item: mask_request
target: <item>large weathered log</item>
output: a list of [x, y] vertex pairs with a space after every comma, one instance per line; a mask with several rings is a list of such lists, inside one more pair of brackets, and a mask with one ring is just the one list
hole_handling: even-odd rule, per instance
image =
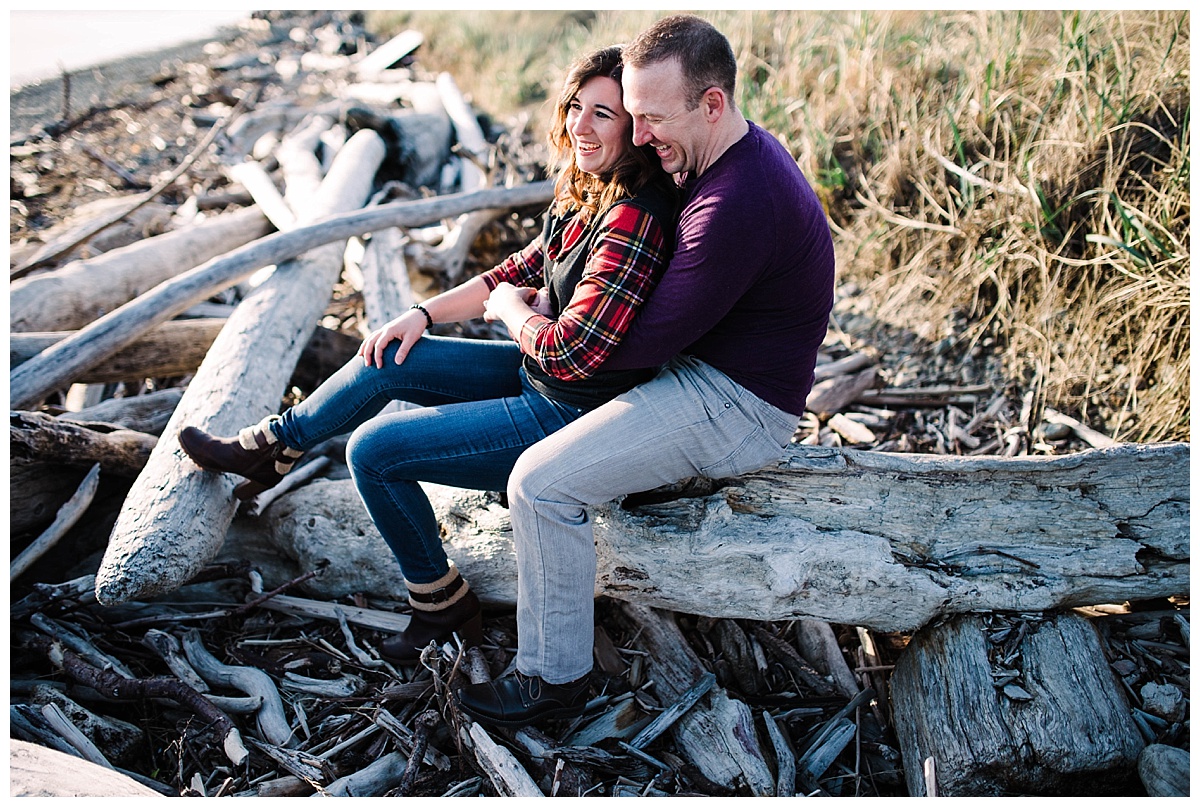
[[[1039, 459], [907, 455], [793, 446], [778, 466], [732, 480], [708, 496], [640, 506], [629, 512], [614, 504], [593, 508], [599, 565], [596, 593], [686, 613], [770, 621], [805, 617], [887, 631], [914, 630], [940, 615], [977, 611], [1040, 611], [1061, 607], [1167, 596], [1189, 591], [1189, 444], [1132, 445]], [[403, 591], [398, 568], [362, 508], [350, 481], [320, 483], [282, 497], [266, 514], [274, 554], [294, 558], [302, 570], [327, 557], [331, 567], [310, 585], [327, 597], [372, 589], [391, 597]], [[513, 603], [515, 596], [515, 564], [506, 510], [487, 494], [426, 485], [444, 529], [449, 552], [485, 601]]]
[[[176, 320], [164, 323], [150, 330], [141, 338], [81, 373], [78, 383], [97, 384], [185, 376], [197, 371], [228, 318], [205, 317], [200, 319]], [[307, 343], [294, 371], [292, 383], [310, 391], [352, 357], [360, 343], [357, 338], [318, 326]], [[71, 336], [74, 332], [10, 333], [10, 367], [16, 367]], [[71, 413], [72, 420], [120, 422], [100, 415], [105, 405], [127, 407], [146, 395], [131, 399], [110, 399], [87, 409], [96, 411], [97, 415], [90, 418], [85, 410]], [[167, 421], [164, 417], [154, 428], [127, 427], [158, 435]]]
[[[144, 336], [115, 354], [87, 369], [74, 380], [78, 383], [100, 384], [151, 378], [168, 378], [181, 376], [194, 372], [199, 366], [225, 323], [224, 319], [204, 318], [166, 322], [147, 332]], [[15, 367], [72, 335], [71, 331], [16, 333], [10, 335], [10, 366]]]
[[[911, 796], [926, 796], [922, 773], [923, 761], [933, 757], [938, 796], [1031, 795], [1114, 795], [1136, 793], [1136, 761], [1144, 744], [1131, 717], [1130, 708], [1107, 662], [1094, 628], [1079, 616], [1064, 613], [1034, 627], [1002, 661], [988, 658], [1008, 645], [990, 640], [982, 617], [963, 616], [917, 633], [901, 655], [891, 681], [894, 716]], [[1006, 685], [995, 677], [997, 668], [1010, 669], [1020, 677]]]
[[76, 261], [55, 271], [18, 280], [10, 285], [10, 328], [16, 332], [73, 330], [84, 326], [182, 272], [268, 234], [273, 229], [260, 210], [255, 207], [216, 217], [196, 225], [149, 238], [86, 260]]
[[[472, 191], [484, 185], [486, 180], [482, 166], [486, 165], [489, 146], [477, 119], [450, 73], [440, 73], [436, 80], [436, 85], [447, 113], [453, 122], [457, 140], [470, 157], [462, 161], [460, 186], [463, 191]], [[448, 235], [433, 253], [449, 284], [456, 284], [461, 276], [467, 255], [478, 233], [488, 224], [499, 216], [502, 211], [485, 209], [472, 212], [459, 217]]]
[[[334, 243], [309, 253], [298, 261], [285, 264], [239, 305], [189, 386], [144, 473], [135, 481], [115, 526], [97, 578], [97, 598], [106, 604], [173, 590], [187, 580], [218, 552], [236, 508], [231, 477], [204, 472], [185, 458], [178, 444], [178, 434], [184, 425], [195, 425], [218, 434], [231, 434], [277, 410], [287, 380], [303, 346], [323, 313], [342, 267], [343, 245]], [[321, 200], [305, 213], [313, 218], [359, 207], [368, 199], [374, 174], [383, 156], [384, 144], [374, 132], [360, 132], [346, 144], [321, 188]]]
[[793, 446], [779, 465], [729, 481], [711, 496], [640, 507], [630, 513], [613, 506], [596, 509], [600, 591], [677, 611], [767, 620], [808, 617], [884, 630], [912, 630], [943, 614], [983, 610], [1038, 611], [1064, 606], [1169, 596], [1189, 591], [1189, 444], [1129, 445], [1065, 456], [1017, 459], [890, 454]]
[[10, 742], [10, 796], [55, 797], [74, 796], [97, 797], [159, 797], [163, 795], [126, 775], [68, 754], [13, 738]]
[[153, 436], [123, 429], [107, 430], [55, 418], [40, 412], [10, 412], [10, 444], [13, 457], [28, 460], [51, 461], [66, 465], [87, 465], [98, 463], [103, 471], [120, 476], [132, 478], [137, 476], [145, 465], [157, 441]]
[[399, 226], [423, 226], [447, 217], [483, 208], [528, 206], [548, 203], [552, 197], [552, 183], [547, 181], [511, 188], [490, 188], [470, 193], [380, 205], [373, 208], [332, 216], [287, 232], [270, 235], [225, 254], [165, 282], [77, 332], [10, 373], [10, 407], [30, 408], [50, 393], [71, 383], [81, 371], [135, 341], [147, 330], [171, 318], [225, 288], [235, 285], [262, 267], [280, 263], [319, 246], [380, 229]]
[[[303, 589], [322, 599], [335, 599], [358, 590], [393, 599], [408, 597], [400, 568], [366, 512], [350, 480], [319, 480], [281, 497], [256, 520], [240, 518], [233, 522], [222, 556], [249, 560], [272, 586], [280, 584], [329, 560], [320, 575], [303, 583]], [[441, 523], [447, 527], [447, 549], [486, 604], [513, 605], [516, 595], [516, 567], [507, 510], [500, 506], [496, 495], [424, 484]]]

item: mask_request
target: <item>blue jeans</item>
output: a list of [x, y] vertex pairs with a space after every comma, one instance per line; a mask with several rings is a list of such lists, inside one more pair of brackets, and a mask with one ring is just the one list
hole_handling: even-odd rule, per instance
[[[357, 356], [327, 380], [306, 400], [284, 412], [271, 428], [285, 445], [306, 451], [329, 437], [354, 431], [347, 448], [347, 460], [355, 485], [374, 523], [400, 563], [405, 579], [413, 583], [430, 583], [450, 571], [434, 512], [418, 480], [471, 489], [505, 491], [512, 466], [525, 449], [579, 417], [583, 410], [549, 399], [530, 386], [521, 367], [522, 355], [515, 343], [426, 336], [417, 341], [401, 366], [394, 363], [395, 344], [386, 349], [383, 368], [366, 367]], [[419, 408], [377, 415], [393, 399], [419, 404]]]

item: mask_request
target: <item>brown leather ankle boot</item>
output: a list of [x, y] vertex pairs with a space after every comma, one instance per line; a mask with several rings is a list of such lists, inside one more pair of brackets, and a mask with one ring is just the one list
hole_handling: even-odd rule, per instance
[[268, 424], [279, 416], [270, 416], [257, 424], [241, 430], [237, 438], [217, 438], [195, 427], [186, 427], [180, 433], [179, 440], [183, 449], [198, 466], [210, 471], [235, 473], [248, 479], [234, 488], [237, 499], [246, 500], [278, 484], [304, 452], [290, 448], [281, 443], [271, 430]]
[[452, 639], [456, 633], [465, 647], [479, 644], [483, 641], [481, 604], [452, 563], [449, 573], [437, 581], [427, 584], [408, 584], [410, 604], [413, 608], [411, 620], [406, 630], [380, 643], [380, 653], [386, 660], [403, 665], [418, 663], [423, 649], [433, 642], [439, 645]]

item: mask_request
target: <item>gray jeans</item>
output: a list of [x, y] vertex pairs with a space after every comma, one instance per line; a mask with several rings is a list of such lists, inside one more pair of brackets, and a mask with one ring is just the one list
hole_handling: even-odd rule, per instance
[[695, 476], [725, 478], [756, 470], [781, 457], [800, 419], [767, 403], [712, 367], [691, 357], [678, 357], [652, 380], [586, 414], [524, 451], [509, 477], [508, 494], [518, 566], [518, 670], [553, 683], [565, 683], [586, 674], [592, 667], [593, 619], [596, 561], [592, 525], [585, 507]]

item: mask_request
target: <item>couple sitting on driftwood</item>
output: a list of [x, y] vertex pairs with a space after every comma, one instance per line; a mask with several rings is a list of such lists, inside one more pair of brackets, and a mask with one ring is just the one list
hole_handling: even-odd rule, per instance
[[[699, 17], [675, 16], [659, 21], [626, 46], [600, 49], [572, 65], [555, 108], [550, 141], [561, 170], [541, 236], [488, 272], [414, 307], [365, 338], [356, 357], [300, 404], [226, 439], [188, 427], [179, 438], [190, 457], [204, 468], [246, 476], [236, 495], [245, 499], [278, 482], [304, 452], [331, 436], [354, 431], [346, 454], [355, 484], [375, 524], [402, 566], [413, 611], [408, 629], [381, 644], [381, 654], [397, 664], [414, 664], [430, 641], [482, 641], [481, 604], [441, 546], [438, 524], [418, 481], [485, 490], [507, 490], [518, 566], [518, 650], [514, 674], [459, 690], [460, 707], [476, 720], [511, 727], [581, 713], [589, 697], [596, 556], [586, 507], [694, 476], [727, 477], [758, 469], [782, 455], [802, 415], [833, 300], [834, 253], [824, 210], [794, 160], [775, 138], [743, 117], [734, 103], [736, 64], [727, 38]], [[505, 324], [514, 341], [465, 340], [425, 335], [430, 325], [479, 317]], [[420, 406], [379, 415], [393, 399]]]

